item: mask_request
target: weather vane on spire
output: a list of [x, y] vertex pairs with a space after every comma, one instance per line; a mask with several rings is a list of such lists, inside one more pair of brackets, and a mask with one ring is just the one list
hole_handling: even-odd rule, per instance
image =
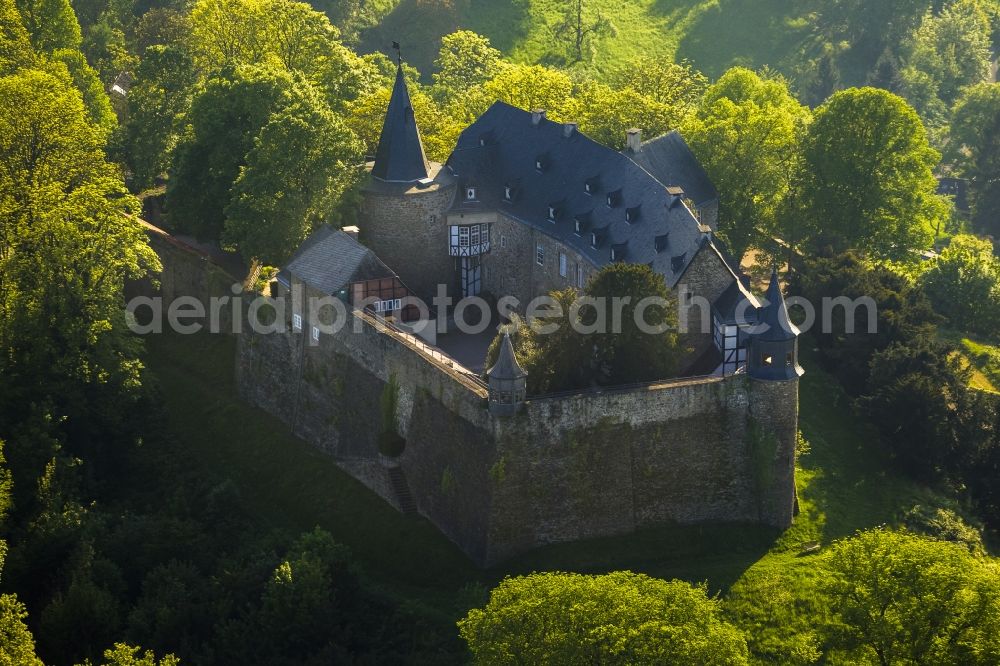
[[392, 48], [396, 51], [397, 55], [397, 65], [401, 65], [401, 52], [400, 43], [397, 41], [392, 41]]

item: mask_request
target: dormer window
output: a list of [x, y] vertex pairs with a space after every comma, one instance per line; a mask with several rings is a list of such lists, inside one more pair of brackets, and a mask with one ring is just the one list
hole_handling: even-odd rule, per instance
[[617, 189], [619, 190], [612, 191], [607, 194], [606, 200], [608, 208], [612, 208], [616, 206], [620, 200], [621, 196], [621, 189]]
[[624, 261], [627, 253], [627, 243], [623, 243], [619, 244], [612, 244], [610, 256], [612, 262]]
[[625, 222], [631, 224], [638, 220], [639, 214], [639, 205], [631, 208], [626, 209], [625, 214]]
[[574, 225], [575, 223], [575, 227], [574, 230], [576, 235], [581, 235], [582, 225], [580, 220], [576, 219]]
[[537, 171], [543, 171], [547, 168], [548, 161], [544, 155], [539, 155], [541, 156], [536, 157], [535, 163], [535, 167]]
[[475, 200], [477, 192], [475, 187], [468, 187], [466, 190], [466, 199], [470, 201]]
[[655, 241], [655, 251], [659, 253], [663, 252], [667, 247], [669, 238], [668, 234], [665, 234], [656, 236]]
[[592, 186], [589, 180], [585, 184], [584, 189], [587, 194], [591, 194], [592, 192]]
[[617, 255], [618, 253], [616, 248], [612, 246], [610, 257], [613, 262], [617, 260]]
[[513, 191], [511, 185], [504, 186], [504, 200], [508, 202], [512, 200]]
[[554, 223], [557, 219], [559, 211], [557, 207], [550, 205], [548, 208], [548, 220]]
[[596, 232], [592, 232], [591, 235], [591, 245], [593, 248], [597, 248], [599, 244], [599, 236]]

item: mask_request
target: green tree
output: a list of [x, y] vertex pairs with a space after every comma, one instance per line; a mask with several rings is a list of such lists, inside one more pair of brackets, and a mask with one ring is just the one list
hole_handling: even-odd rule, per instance
[[241, 67], [208, 80], [194, 98], [189, 113], [185, 116], [186, 126], [174, 151], [167, 190], [167, 210], [173, 225], [204, 238], [215, 239], [220, 237], [225, 221], [225, 210], [231, 200], [231, 188], [257, 135], [273, 114], [292, 102], [294, 84], [292, 75], [273, 69]]
[[927, 14], [908, 46], [909, 55], [906, 59], [909, 67], [927, 74], [934, 83], [939, 97], [949, 107], [953, 104], [963, 87], [986, 81], [990, 75], [991, 52], [989, 21], [979, 8], [976, 0], [954, 0], [945, 6], [939, 15]]
[[42, 661], [36, 656], [35, 651], [34, 639], [25, 622], [28, 614], [24, 605], [18, 601], [16, 596], [11, 594], [2, 594], [0, 598], [0, 663], [12, 666], [42, 666]]
[[[585, 288], [585, 295], [605, 303], [608, 317], [606, 331], [593, 335], [595, 379], [601, 385], [613, 385], [656, 380], [674, 376], [680, 352], [676, 330], [676, 300], [666, 286], [663, 276], [654, 272], [647, 265], [618, 262], [607, 265], [592, 277]], [[585, 324], [593, 324], [598, 314], [592, 307], [585, 307], [580, 314]], [[617, 314], [616, 298], [621, 304], [619, 322]], [[637, 320], [641, 318], [646, 324], [641, 327]]]
[[887, 48], [881, 55], [867, 78], [867, 86], [883, 89], [898, 95], [902, 90], [904, 84], [901, 73], [899, 61], [892, 51]]
[[950, 348], [931, 339], [920, 338], [904, 343], [897, 343], [875, 354], [872, 359], [867, 391], [858, 401], [861, 409], [879, 429], [901, 468], [921, 479], [935, 481], [953, 476], [961, 467], [961, 463], [984, 444], [988, 432], [984, 396], [968, 389], [970, 373], [963, 358]]
[[832, 245], [835, 249], [858, 248], [874, 257], [910, 261], [916, 260], [911, 250], [929, 247], [935, 230], [945, 222], [949, 213], [947, 202], [935, 194], [937, 184], [932, 172], [940, 155], [929, 146], [926, 132], [917, 114], [904, 100], [886, 91], [872, 88], [840, 91], [817, 111], [806, 137], [798, 183], [802, 207], [801, 222], [808, 230], [815, 245]]
[[687, 61], [678, 63], [659, 60], [647, 56], [643, 56], [633, 60], [613, 73], [609, 85], [615, 89], [630, 89], [643, 96], [671, 108], [683, 111], [685, 117], [695, 111], [708, 85], [708, 79]]
[[96, 398], [104, 386], [124, 390], [137, 384], [140, 365], [135, 355], [137, 340], [126, 330], [122, 301], [125, 281], [143, 277], [160, 266], [140, 225], [127, 214], [136, 210], [137, 202], [126, 194], [116, 167], [104, 161], [102, 133], [89, 124], [81, 98], [70, 82], [44, 72], [28, 70], [0, 79], [0, 162], [8, 166], [0, 172], [0, 297], [0, 368], [6, 379], [0, 393], [0, 408], [15, 386], [65, 401], [80, 394], [78, 386], [90, 384], [89, 394]]
[[40, 53], [51, 53], [58, 49], [79, 49], [82, 40], [80, 27], [69, 0], [15, 0], [34, 50]]
[[945, 157], [947, 161], [956, 165], [962, 172], [974, 177], [972, 170], [975, 158], [985, 145], [987, 137], [983, 135], [994, 118], [1000, 115], [1000, 83], [981, 83], [965, 88], [952, 109], [948, 150]]
[[808, 87], [806, 94], [808, 103], [814, 107], [820, 105], [840, 87], [841, 77], [835, 54], [831, 50], [827, 50], [815, 64], [815, 74]]
[[972, 556], [963, 546], [885, 529], [875, 529], [837, 543], [826, 567], [830, 577], [825, 587], [836, 621], [831, 632], [834, 646], [844, 651], [850, 660], [886, 665], [927, 663], [942, 664], [993, 664], [1000, 654], [997, 636], [1000, 584], [995, 566]]
[[180, 47], [155, 45], [147, 48], [128, 96], [128, 112], [117, 139], [132, 177], [131, 183], [134, 190], [140, 191], [151, 186], [158, 177], [167, 171], [175, 147], [179, 139], [182, 119], [191, 104], [196, 78], [192, 60], [187, 51]]
[[361, 149], [360, 143], [342, 121], [328, 109], [318, 94], [300, 84], [294, 104], [274, 114], [260, 131], [233, 186], [231, 202], [227, 208], [223, 241], [240, 249], [245, 256], [258, 258], [268, 265], [281, 265], [316, 226], [329, 221], [340, 195], [349, 187], [354, 178]]
[[684, 136], [720, 191], [719, 230], [736, 256], [741, 256], [748, 248], [766, 245], [774, 234], [782, 235], [778, 216], [789, 194], [792, 176], [799, 156], [801, 138], [810, 118], [809, 111], [791, 96], [784, 80], [762, 77], [746, 69], [734, 67], [708, 89], [695, 117], [684, 126]]
[[97, 74], [89, 65], [81, 52], [77, 50], [59, 49], [54, 52], [52, 56], [53, 60], [63, 64], [66, 68], [76, 87], [82, 95], [90, 123], [101, 130], [105, 135], [109, 135], [117, 126], [117, 118], [112, 108], [111, 103]]
[[992, 334], [1000, 323], [1000, 260], [994, 254], [992, 243], [969, 235], [956, 235], [921, 277], [922, 284], [938, 312], [947, 317], [953, 326], [961, 330], [972, 331], [987, 335]]
[[593, 663], [610, 664], [648, 663], [691, 664], [748, 664], [747, 644], [740, 631], [723, 621], [717, 601], [708, 597], [704, 586], [697, 587], [681, 581], [664, 581], [629, 572], [617, 572], [602, 576], [556, 573], [545, 573], [506, 579], [491, 592], [489, 602], [484, 609], [472, 609], [459, 624], [460, 634], [468, 644], [476, 664], [521, 664], [526, 663], [571, 664]]
[[29, 37], [23, 23], [18, 9], [13, 0], [0, 0], [0, 75], [10, 74], [19, 68], [30, 65], [34, 55]]
[[440, 53], [434, 64], [437, 71], [433, 74], [434, 88], [442, 100], [448, 101], [463, 94], [472, 87], [482, 84], [494, 76], [503, 65], [501, 53], [491, 45], [489, 39], [469, 30], [461, 30], [442, 37]]
[[141, 648], [127, 645], [122, 643], [116, 643], [113, 648], [110, 648], [104, 652], [104, 659], [103, 666], [178, 666], [180, 662], [175, 656], [168, 654], [157, 660], [154, 653], [148, 649], [143, 653]]
[[577, 110], [573, 97], [574, 88], [572, 80], [567, 73], [539, 65], [522, 65], [518, 64], [502, 68], [497, 75], [482, 85], [471, 89], [466, 96], [460, 110], [456, 114], [456, 121], [467, 124], [483, 113], [497, 100], [524, 109], [546, 109], [549, 118], [556, 120], [572, 120]]

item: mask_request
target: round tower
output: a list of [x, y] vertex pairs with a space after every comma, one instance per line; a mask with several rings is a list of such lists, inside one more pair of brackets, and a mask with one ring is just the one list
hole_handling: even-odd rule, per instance
[[798, 383], [804, 371], [798, 363], [798, 328], [790, 321], [775, 269], [772, 273], [764, 304], [758, 312], [758, 323], [750, 330], [747, 371], [750, 378], [751, 456], [754, 472], [757, 478], [760, 516], [762, 521], [784, 529], [791, 524], [796, 505], [794, 479], [795, 453], [798, 429]]
[[395, 271], [414, 295], [428, 300], [436, 294], [438, 284], [449, 285], [452, 278], [452, 261], [449, 255], [445, 213], [450, 208], [456, 192], [456, 183], [447, 168], [426, 159], [401, 65], [397, 67], [396, 77], [374, 160], [368, 164], [369, 175], [362, 187], [361, 218], [361, 239], [384, 262]]
[[526, 386], [527, 372], [519, 365], [508, 333], [505, 331], [496, 363], [487, 372], [489, 395], [489, 408], [491, 413], [498, 416], [508, 416], [514, 414], [526, 398]]

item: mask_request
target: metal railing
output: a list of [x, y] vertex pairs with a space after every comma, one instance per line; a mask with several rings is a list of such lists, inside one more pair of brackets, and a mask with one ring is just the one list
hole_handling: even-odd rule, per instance
[[420, 354], [433, 363], [476, 392], [481, 393], [487, 391], [488, 385], [479, 377], [449, 355], [425, 342], [413, 334], [401, 329], [389, 321], [365, 310], [355, 310], [354, 314], [373, 327], [376, 331], [387, 334]]

